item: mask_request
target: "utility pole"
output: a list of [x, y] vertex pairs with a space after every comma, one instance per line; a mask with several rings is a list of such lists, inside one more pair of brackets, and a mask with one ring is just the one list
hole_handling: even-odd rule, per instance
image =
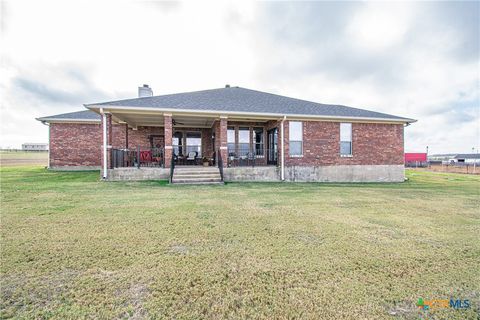
[[[477, 160], [474, 154], [475, 154], [474, 149], [475, 151], [475, 147], [472, 147], [472, 156], [474, 161], [473, 168], [473, 174], [475, 174], [476, 168], [476, 162]], [[478, 149], [477, 152], [478, 154]]]
[[427, 144], [426, 149], [426, 157], [427, 167], [430, 168], [429, 160], [428, 157], [428, 153], [429, 147]]

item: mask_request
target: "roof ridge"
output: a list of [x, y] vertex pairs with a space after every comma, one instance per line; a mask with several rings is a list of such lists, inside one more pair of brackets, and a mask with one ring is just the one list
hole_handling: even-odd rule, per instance
[[193, 93], [202, 92], [212, 91], [224, 89], [239, 88], [238, 85], [237, 87], [222, 88], [222, 87], [218, 88], [201, 90], [188, 91], [184, 92], [174, 93], [165, 94], [149, 96], [145, 97], [127, 98], [125, 99], [115, 100], [104, 102], [91, 103], [87, 104], [83, 104], [85, 107], [98, 104], [109, 103], [122, 102], [130, 100], [139, 100], [155, 98], [160, 97], [176, 95]]

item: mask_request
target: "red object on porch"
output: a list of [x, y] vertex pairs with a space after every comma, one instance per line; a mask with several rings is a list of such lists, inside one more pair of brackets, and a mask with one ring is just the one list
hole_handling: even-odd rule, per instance
[[151, 162], [152, 160], [152, 155], [151, 151], [141, 151], [140, 154], [140, 161], [143, 162]]
[[418, 162], [426, 162], [427, 160], [427, 154], [425, 153], [405, 153], [404, 155], [405, 159], [405, 163]]

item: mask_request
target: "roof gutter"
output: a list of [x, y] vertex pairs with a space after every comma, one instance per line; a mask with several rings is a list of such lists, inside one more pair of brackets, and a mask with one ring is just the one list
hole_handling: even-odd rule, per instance
[[98, 119], [81, 119], [69, 118], [71, 119], [65, 118], [51, 118], [45, 117], [47, 118], [35, 118], [36, 120], [41, 122], [44, 123], [52, 123], [56, 122], [69, 123], [75, 122], [86, 123], [98, 123], [102, 121]]

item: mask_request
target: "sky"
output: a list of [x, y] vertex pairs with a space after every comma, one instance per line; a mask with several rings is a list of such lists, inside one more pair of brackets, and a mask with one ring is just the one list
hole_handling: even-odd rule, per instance
[[1, 1], [0, 12], [0, 32], [1, 147], [20, 147], [23, 142], [48, 142], [48, 128], [37, 121], [37, 117], [82, 110], [84, 103], [89, 103], [136, 97], [138, 85], [149, 84], [156, 95], [223, 87], [227, 84], [319, 102], [352, 106], [417, 119], [416, 123], [405, 128], [405, 151], [424, 152], [429, 146], [429, 153], [469, 152], [480, 147], [480, 2], [286, 2], [212, 1], [170, 2], [140, 1]]

